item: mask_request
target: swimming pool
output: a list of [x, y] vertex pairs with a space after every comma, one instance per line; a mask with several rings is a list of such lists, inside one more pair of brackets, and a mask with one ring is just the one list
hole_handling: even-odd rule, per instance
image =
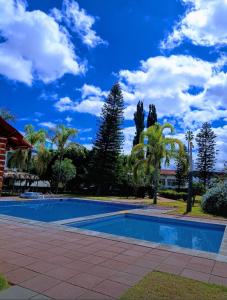
[[121, 236], [133, 238], [164, 244], [205, 251], [209, 252], [218, 253], [220, 248], [225, 228], [225, 226], [223, 225], [210, 224], [198, 222], [186, 221], [166, 218], [146, 216], [128, 213], [130, 214], [124, 214], [87, 221], [68, 224], [68, 226], [89, 230]]
[[114, 212], [124, 210], [143, 207], [139, 205], [134, 205], [111, 203], [88, 200], [70, 199], [59, 199], [57, 200], [38, 200], [16, 201], [4, 201], [0, 202], [0, 214], [40, 221], [48, 222], [87, 216], [106, 213]]

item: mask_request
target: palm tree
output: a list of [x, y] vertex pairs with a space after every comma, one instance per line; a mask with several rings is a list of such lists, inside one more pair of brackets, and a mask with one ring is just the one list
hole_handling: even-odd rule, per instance
[[59, 163], [59, 167], [57, 179], [57, 186], [56, 191], [58, 191], [58, 187], [60, 180], [61, 174], [61, 165], [66, 148], [68, 146], [69, 140], [69, 139], [74, 137], [78, 132], [77, 130], [73, 128], [69, 128], [61, 124], [54, 129], [54, 134], [53, 141], [57, 147]]
[[[46, 139], [46, 134], [45, 130], [41, 129], [37, 131], [35, 131], [33, 125], [30, 124], [25, 126], [25, 137], [32, 147], [37, 147], [45, 143]], [[29, 171], [31, 167], [32, 150], [31, 148], [26, 151], [28, 151], [27, 166], [27, 171]]]
[[4, 108], [0, 108], [0, 115], [4, 120], [9, 121], [15, 121], [16, 118], [15, 117], [10, 111]]
[[162, 162], [163, 163], [169, 166], [170, 159], [174, 157], [176, 153], [176, 144], [179, 148], [179, 151], [183, 151], [184, 149], [183, 143], [179, 140], [175, 138], [165, 136], [164, 131], [165, 129], [169, 129], [172, 135], [174, 131], [174, 128], [171, 124], [167, 123], [163, 125], [157, 124], [150, 126], [147, 130], [142, 132], [140, 138], [140, 143], [132, 148], [132, 156], [135, 162], [133, 168], [133, 175], [136, 181], [139, 176], [145, 176], [146, 181], [149, 181], [149, 184], [154, 186], [154, 192], [153, 203], [157, 205], [157, 196], [159, 177]]
[[44, 178], [43, 177], [46, 173], [48, 166], [52, 158], [52, 152], [45, 148], [44, 145], [40, 145], [38, 151], [37, 155], [35, 156], [33, 162], [34, 160], [34, 166], [36, 171], [40, 178]]

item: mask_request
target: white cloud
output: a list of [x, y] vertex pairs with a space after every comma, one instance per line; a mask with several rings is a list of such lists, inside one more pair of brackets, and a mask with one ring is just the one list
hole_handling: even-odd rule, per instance
[[168, 37], [162, 44], [162, 48], [171, 48], [179, 44], [186, 38], [190, 39], [194, 45], [211, 46], [223, 46], [227, 44], [227, 30], [226, 32], [227, 24], [227, 0], [181, 0], [188, 6], [185, 16], [181, 20], [174, 28], [172, 33]]
[[92, 85], [84, 84], [80, 90], [82, 99], [79, 103], [79, 101], [74, 101], [72, 100], [68, 97], [61, 98], [60, 100], [55, 103], [55, 107], [59, 112], [70, 111], [75, 111], [83, 113], [88, 113], [94, 115], [99, 116], [104, 103], [104, 100], [107, 94], [107, 92], [102, 90], [98, 87]]
[[84, 71], [84, 66], [80, 64], [78, 58], [75, 53], [73, 44], [70, 41], [67, 31], [58, 24], [54, 18], [39, 10], [28, 11], [24, 1], [16, 0], [0, 0], [0, 33], [4, 40], [0, 45], [0, 73], [10, 79], [19, 81], [31, 85], [34, 79], [39, 79], [46, 83], [57, 79], [61, 77], [66, 73], [70, 73], [76, 75]]
[[[226, 118], [227, 110], [226, 91], [227, 93], [227, 74], [220, 70], [226, 62], [224, 58], [213, 63], [194, 58], [190, 56], [180, 55], [173, 55], [169, 57], [162, 56], [152, 57], [145, 61], [142, 61], [139, 69], [134, 71], [126, 70], [121, 70], [119, 74], [122, 85], [124, 98], [126, 103], [126, 118], [133, 119], [133, 113], [139, 100], [143, 100], [145, 109], [148, 110], [148, 106], [152, 103], [156, 105], [159, 117], [171, 117], [182, 119], [182, 123], [186, 126], [192, 126], [194, 122], [196, 126], [205, 121], [213, 121], [222, 118]], [[192, 94], [191, 89], [198, 90]]]
[[103, 41], [101, 37], [100, 38], [92, 28], [95, 22], [95, 17], [92, 16], [87, 14], [87, 13], [84, 9], [79, 7], [79, 4], [75, 1], [64, 0], [63, 3], [63, 7], [62, 12], [61, 12], [56, 9], [55, 8], [52, 12], [53, 14], [57, 20], [64, 20], [66, 24], [70, 29], [78, 34], [84, 44], [85, 44], [89, 47], [95, 47], [100, 44], [108, 44], [104, 41]]
[[55, 123], [48, 121], [50, 122], [43, 122], [39, 123], [40, 126], [45, 127], [49, 129], [53, 129], [57, 126], [56, 125]]
[[67, 123], [71, 123], [72, 120], [74, 120], [70, 117], [68, 115], [65, 119]]

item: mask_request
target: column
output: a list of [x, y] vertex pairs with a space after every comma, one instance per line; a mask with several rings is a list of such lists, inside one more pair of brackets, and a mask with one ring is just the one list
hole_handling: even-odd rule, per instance
[[1, 194], [3, 183], [3, 177], [5, 165], [6, 149], [7, 138], [1, 137], [0, 138], [0, 194]]

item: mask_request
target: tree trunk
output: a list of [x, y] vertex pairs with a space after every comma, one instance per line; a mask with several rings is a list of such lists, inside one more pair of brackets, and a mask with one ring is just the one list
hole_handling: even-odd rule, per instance
[[154, 193], [153, 204], [156, 205], [157, 203], [157, 199], [158, 185], [158, 171], [156, 166], [154, 174]]

